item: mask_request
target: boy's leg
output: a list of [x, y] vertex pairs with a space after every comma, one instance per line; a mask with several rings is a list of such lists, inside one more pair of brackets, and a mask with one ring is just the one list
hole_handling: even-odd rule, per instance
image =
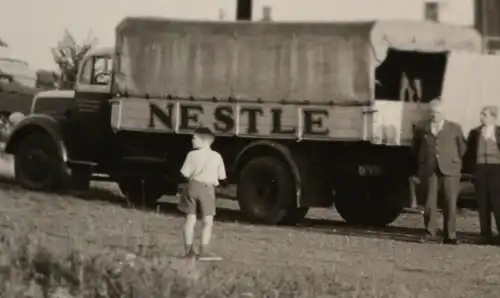
[[194, 250], [193, 246], [194, 238], [194, 231], [196, 223], [196, 214], [187, 214], [183, 232], [184, 240], [185, 251], [187, 256], [194, 256]]
[[203, 223], [201, 241], [200, 255], [199, 260], [221, 260], [221, 258], [210, 253], [209, 252], [209, 246], [212, 234], [213, 228], [213, 220], [216, 212], [215, 197], [215, 190], [213, 186], [206, 185], [205, 188], [204, 195], [200, 197], [201, 208]]
[[212, 234], [213, 226], [213, 220], [214, 216], [212, 215], [208, 215], [203, 217], [202, 224], [203, 224], [202, 228], [201, 243], [201, 248], [200, 253], [208, 252], [208, 246], [209, 246]]
[[183, 191], [179, 202], [178, 209], [186, 214], [185, 224], [183, 230], [183, 237], [186, 255], [190, 257], [194, 257], [194, 251], [193, 247], [194, 237], [194, 231], [197, 219], [196, 214], [196, 202], [193, 198], [192, 194], [190, 194], [189, 186], [187, 186]]

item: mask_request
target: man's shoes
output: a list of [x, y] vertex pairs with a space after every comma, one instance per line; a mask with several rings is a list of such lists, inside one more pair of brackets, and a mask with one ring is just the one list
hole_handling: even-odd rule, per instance
[[460, 243], [459, 242], [456, 238], [445, 238], [443, 241], [444, 244], [452, 245], [456, 245]]
[[499, 244], [499, 240], [498, 238], [491, 235], [487, 236], [481, 236], [479, 242], [478, 240], [478, 244], [485, 245], [495, 245]]

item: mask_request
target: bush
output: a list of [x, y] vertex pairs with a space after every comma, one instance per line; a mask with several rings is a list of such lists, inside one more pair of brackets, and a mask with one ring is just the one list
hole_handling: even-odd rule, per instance
[[152, 246], [148, 248], [138, 247], [134, 253], [122, 250], [98, 249], [84, 251], [83, 246], [76, 243], [54, 246], [49, 249], [48, 241], [36, 235], [23, 236], [18, 233], [8, 236], [4, 233], [0, 240], [0, 297], [45, 297], [58, 298], [83, 297], [110, 297], [114, 298], [143, 297], [147, 298], [160, 297], [325, 297], [372, 297], [373, 293], [367, 296], [361, 294], [359, 285], [355, 286], [337, 281], [333, 272], [325, 272], [318, 274], [318, 270], [305, 270], [297, 273], [297, 268], [293, 269], [284, 267], [265, 271], [248, 269], [242, 270], [242, 266], [225, 262], [213, 263], [203, 263], [163, 256], [161, 248]]

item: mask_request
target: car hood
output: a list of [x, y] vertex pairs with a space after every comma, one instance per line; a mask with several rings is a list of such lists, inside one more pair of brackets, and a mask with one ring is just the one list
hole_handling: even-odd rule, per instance
[[73, 90], [49, 90], [47, 91], [42, 91], [38, 93], [37, 94], [36, 98], [70, 98], [70, 99], [74, 98], [75, 94], [75, 91]]

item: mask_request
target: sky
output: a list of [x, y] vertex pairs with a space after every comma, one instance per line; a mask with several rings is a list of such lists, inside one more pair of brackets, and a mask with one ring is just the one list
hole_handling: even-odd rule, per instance
[[[221, 12], [226, 20], [235, 20], [236, 0], [67, 0], [1, 0], [0, 11], [0, 37], [10, 45], [7, 49], [0, 48], [0, 57], [5, 56], [16, 57], [26, 61], [35, 69], [56, 69], [50, 49], [61, 40], [65, 29], [69, 30], [78, 41], [82, 41], [90, 34], [98, 39], [98, 46], [114, 46], [114, 31], [116, 26], [124, 17], [134, 15], [202, 19], [219, 19]], [[262, 7], [268, 5], [273, 6], [273, 20], [346, 20], [403, 18], [418, 19], [423, 17], [423, 0], [258, 0], [254, 0], [254, 19], [260, 19], [262, 15]], [[440, 0], [446, 2], [443, 12], [444, 19], [463, 24], [471, 23], [472, 12], [470, 4], [473, 0]], [[297, 1], [295, 5], [290, 5], [293, 1]]]
[[80, 0], [1, 0], [0, 11], [0, 37], [9, 44], [9, 48], [3, 50], [0, 54], [16, 56], [28, 61], [33, 68], [55, 68], [50, 48], [56, 46], [58, 41], [62, 39], [65, 27], [69, 30], [78, 41], [82, 41], [90, 34], [98, 38], [99, 46], [108, 46], [114, 44], [114, 31], [117, 24], [128, 15], [146, 15], [170, 17], [181, 17], [202, 18], [210, 15], [215, 19], [219, 18], [219, 6], [230, 8], [232, 0], [180, 0]]

